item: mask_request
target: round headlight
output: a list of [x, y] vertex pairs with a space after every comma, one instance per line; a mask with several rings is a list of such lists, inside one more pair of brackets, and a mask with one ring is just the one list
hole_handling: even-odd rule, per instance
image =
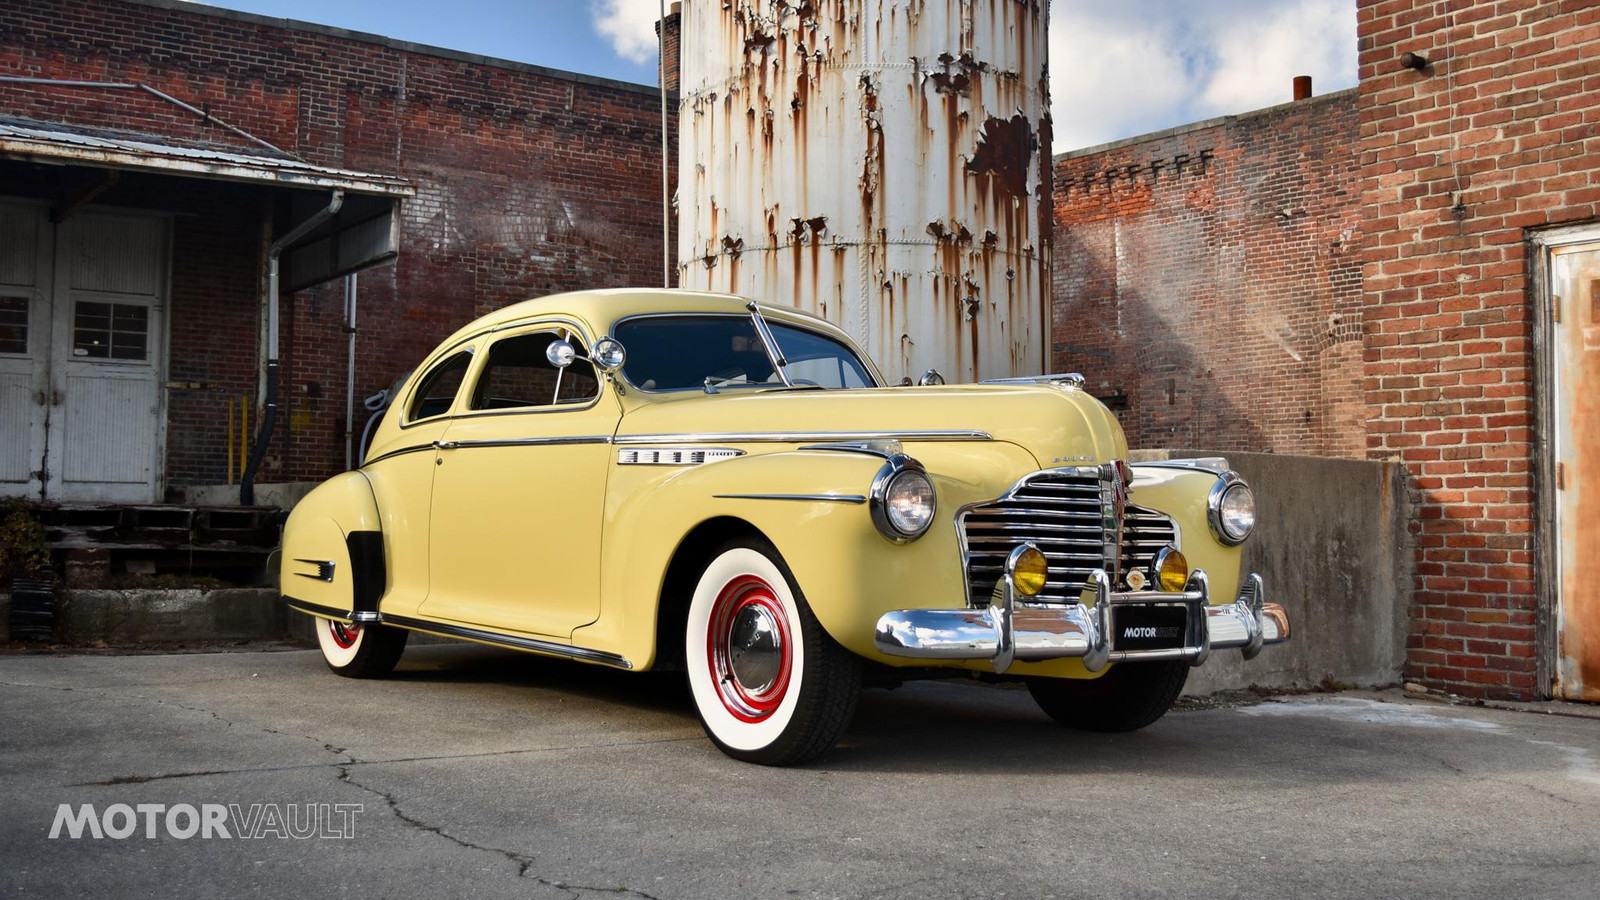
[[935, 499], [933, 486], [924, 473], [912, 470], [906, 470], [896, 475], [891, 481], [886, 493], [885, 505], [890, 524], [899, 532], [908, 536], [918, 534], [926, 528], [933, 516]]
[[895, 541], [907, 541], [920, 536], [931, 525], [936, 509], [936, 499], [934, 487], [922, 466], [911, 458], [897, 454], [889, 460], [879, 472], [873, 483], [870, 498], [874, 522], [885, 537]]
[[1210, 507], [1212, 527], [1219, 540], [1228, 545], [1237, 545], [1247, 539], [1252, 532], [1256, 521], [1255, 503], [1252, 490], [1245, 482], [1233, 475], [1219, 482], [1212, 492]]

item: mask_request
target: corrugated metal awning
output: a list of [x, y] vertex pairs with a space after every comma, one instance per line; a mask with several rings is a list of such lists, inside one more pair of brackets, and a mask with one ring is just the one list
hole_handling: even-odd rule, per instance
[[187, 145], [158, 136], [102, 131], [0, 116], [0, 158], [155, 172], [203, 178], [321, 189], [342, 189], [350, 193], [396, 197], [414, 196], [415, 190], [407, 180], [395, 176], [338, 169], [313, 165], [290, 157], [248, 152], [232, 147]]

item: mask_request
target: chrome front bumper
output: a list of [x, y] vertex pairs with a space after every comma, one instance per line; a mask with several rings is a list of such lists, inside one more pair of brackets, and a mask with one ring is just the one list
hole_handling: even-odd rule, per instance
[[[1290, 635], [1289, 619], [1281, 605], [1264, 601], [1264, 585], [1259, 574], [1250, 574], [1238, 597], [1232, 604], [1211, 606], [1208, 578], [1203, 570], [1194, 570], [1182, 592], [1113, 592], [1108, 574], [1096, 569], [1086, 582], [1083, 601], [1094, 600], [1068, 605], [1026, 605], [1019, 600], [1009, 571], [1001, 580], [990, 606], [983, 608], [897, 610], [879, 617], [874, 638], [878, 650], [886, 655], [931, 660], [992, 659], [995, 672], [1005, 673], [1015, 660], [1031, 661], [1078, 657], [1090, 671], [1098, 671], [1111, 662], [1130, 660], [1188, 660], [1195, 667], [1204, 663], [1212, 650], [1238, 648], [1247, 660], [1256, 656], [1265, 645], [1286, 641]], [[1188, 607], [1187, 630], [1181, 648], [1115, 650], [1112, 623], [1114, 609], [1139, 605]]]

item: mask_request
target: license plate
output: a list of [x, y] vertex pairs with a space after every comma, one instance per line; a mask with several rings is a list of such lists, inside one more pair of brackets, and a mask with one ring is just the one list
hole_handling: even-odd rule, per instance
[[1184, 606], [1129, 605], [1117, 607], [1113, 610], [1112, 625], [1112, 647], [1116, 650], [1155, 650], [1178, 649], [1184, 647], [1188, 623], [1188, 609]]

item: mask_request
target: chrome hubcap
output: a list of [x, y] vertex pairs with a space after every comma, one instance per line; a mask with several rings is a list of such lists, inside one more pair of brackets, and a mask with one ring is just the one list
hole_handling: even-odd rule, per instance
[[715, 687], [728, 713], [744, 722], [761, 722], [774, 713], [783, 702], [793, 671], [793, 647], [781, 601], [769, 585], [758, 577], [748, 574], [735, 577], [726, 584], [714, 602], [707, 625], [707, 662]]
[[751, 694], [761, 694], [769, 690], [782, 674], [784, 655], [783, 638], [779, 624], [769, 608], [759, 605], [746, 605], [738, 610], [730, 627], [728, 650], [731, 673], [743, 690]]

